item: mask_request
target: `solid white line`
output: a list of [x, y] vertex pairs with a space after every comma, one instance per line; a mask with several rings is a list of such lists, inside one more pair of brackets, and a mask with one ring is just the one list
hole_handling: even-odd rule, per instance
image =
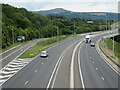
[[21, 49], [18, 49], [7, 56], [1, 59], [0, 61], [2, 61], [6, 58], [18, 51], [23, 48], [29, 45], [28, 43], [27, 45], [24, 45], [26, 46], [19, 48]]
[[[120, 74], [109, 62], [101, 55], [99, 51], [100, 50], [98, 43], [100, 39], [97, 41], [97, 43], [96, 50], [99, 55], [100, 55], [103, 60], [103, 62], [104, 60], [106, 64], [115, 72], [119, 75], [120, 75]], [[97, 49], [99, 48], [99, 50]]]
[[103, 81], [104, 79], [104, 77], [100, 77], [102, 78]]
[[83, 90], [85, 90], [85, 87], [83, 77], [80, 64], [80, 50], [82, 46], [82, 44], [79, 49], [78, 56], [78, 60], [79, 72], [81, 78]]
[[74, 88], [74, 61], [75, 53], [78, 47], [82, 42], [82, 41], [78, 43], [74, 49], [71, 60], [70, 73], [70, 88]]
[[25, 84], [26, 86], [28, 83], [28, 81], [26, 81]]
[[[62, 62], [62, 60], [65, 55], [68, 49], [67, 49], [60, 59], [61, 59], [61, 61], [60, 61], [57, 69], [54, 76], [53, 82], [51, 86], [52, 89], [55, 83], [56, 77], [59, 69]], [[70, 48], [70, 47], [69, 46], [69, 48]]]
[[[54, 75], [58, 65], [61, 59], [61, 58], [67, 50], [71, 45], [66, 49], [65, 49], [63, 53], [62, 53], [55, 66], [55, 68], [54, 68], [51, 76], [48, 83], [47, 88], [50, 88], [50, 84]], [[73, 45], [73, 44], [72, 43], [72, 45]]]
[[34, 71], [37, 72], [37, 70]]
[[1, 55], [15, 48], [20, 46], [22, 44], [18, 45], [10, 49], [5, 51], [2, 53], [0, 53], [0, 55]]

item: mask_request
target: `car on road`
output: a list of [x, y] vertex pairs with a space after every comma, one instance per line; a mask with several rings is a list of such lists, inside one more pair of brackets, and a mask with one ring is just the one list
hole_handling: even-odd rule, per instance
[[112, 30], [110, 33], [111, 34], [113, 34]]
[[41, 51], [40, 56], [41, 57], [47, 57], [48, 56], [48, 52], [46, 51]]
[[94, 47], [95, 45], [95, 43], [93, 41], [90, 45]]

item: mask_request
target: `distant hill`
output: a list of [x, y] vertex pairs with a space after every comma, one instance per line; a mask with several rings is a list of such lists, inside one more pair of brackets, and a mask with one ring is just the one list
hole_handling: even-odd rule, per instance
[[82, 19], [88, 19], [92, 20], [101, 19], [106, 20], [105, 16], [103, 15], [95, 15], [98, 14], [106, 14], [107, 15], [107, 19], [109, 20], [113, 20], [115, 22], [119, 21], [118, 20], [118, 14], [117, 13], [105, 12], [75, 12], [63, 9], [64, 8], [56, 8], [54, 9], [42, 11], [32, 11], [33, 13], [42, 14], [56, 16], [56, 15], [61, 16], [63, 16], [69, 19], [77, 17], [80, 17]]

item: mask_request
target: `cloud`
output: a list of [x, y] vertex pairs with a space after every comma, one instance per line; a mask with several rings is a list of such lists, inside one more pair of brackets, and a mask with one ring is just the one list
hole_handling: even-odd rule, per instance
[[[117, 3], [111, 3], [113, 2], [109, 3], [111, 2], [107, 3], [101, 3], [103, 2], [97, 3], [99, 2], [95, 3], [94, 1], [94, 3], [90, 2], [78, 2], [80, 3], [76, 2], [72, 3], [72, 2], [67, 3], [66, 1], [66, 3], [62, 3], [62, 1], [60, 4], [60, 2], [58, 3], [52, 3], [43, 7], [37, 10], [47, 10], [55, 8], [62, 8], [73, 11], [80, 12], [117, 12], [118, 10]], [[113, 7], [114, 5], [114, 9]]]
[[39, 10], [47, 10], [57, 8], [62, 8], [73, 11], [80, 12], [118, 12], [118, 1], [120, 0], [33, 0], [35, 1], [31, 0], [2, 0], [1, 3], [6, 3], [14, 6], [19, 8], [23, 7], [30, 11]]
[[[118, 2], [120, 0], [34, 0], [34, 2]], [[29, 2], [33, 2], [33, 0], [1, 0], [0, 2], [5, 3], [12, 3], [16, 2], [16, 3]]]

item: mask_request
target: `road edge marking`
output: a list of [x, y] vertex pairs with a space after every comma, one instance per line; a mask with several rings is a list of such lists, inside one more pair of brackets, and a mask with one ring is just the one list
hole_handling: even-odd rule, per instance
[[[64, 50], [64, 51], [59, 58], [56, 64], [55, 65], [54, 70], [53, 68], [52, 74], [47, 85], [47, 90], [49, 88], [51, 83], [56, 70], [58, 68], [58, 64], [60, 67], [59, 63], [60, 65], [60, 59], [62, 63], [61, 57], [62, 59], [63, 55], [65, 55], [66, 52], [74, 43], [68, 47], [66, 47], [68, 48]], [[53, 88], [53, 85], [52, 86]]]
[[101, 55], [99, 51], [100, 49], [98, 44], [100, 40], [100, 38], [97, 42], [96, 50], [97, 52], [106, 64], [115, 72], [119, 75], [120, 75], [120, 74], [109, 62]]
[[81, 78], [83, 90], [85, 90], [85, 86], [83, 78], [82, 72], [80, 64], [80, 50], [83, 44], [82, 44], [79, 49], [78, 56], [78, 60], [79, 72]]
[[70, 88], [74, 88], [74, 59], [76, 51], [78, 47], [83, 41], [80, 41], [75, 47], [73, 51], [71, 60], [70, 71]]

